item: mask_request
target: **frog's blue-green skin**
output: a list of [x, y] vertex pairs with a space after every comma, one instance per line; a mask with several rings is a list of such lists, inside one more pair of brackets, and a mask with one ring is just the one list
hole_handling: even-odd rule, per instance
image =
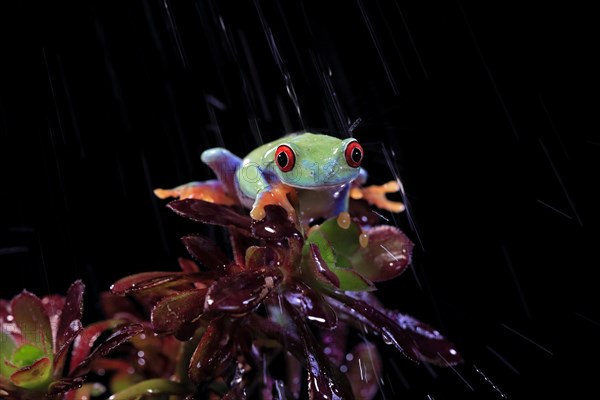
[[[248, 154], [243, 160], [222, 148], [212, 148], [203, 152], [201, 158], [214, 172], [230, 193], [235, 193], [245, 207], [251, 208], [262, 193], [267, 192], [276, 184], [281, 183], [295, 188], [298, 193], [299, 210], [301, 219], [308, 222], [315, 218], [328, 218], [348, 209], [348, 194], [351, 182], [358, 178], [363, 183], [366, 179], [366, 172], [360, 168], [351, 167], [345, 159], [345, 148], [355, 138], [341, 139], [321, 134], [301, 133], [286, 136], [257, 148]], [[288, 145], [295, 152], [295, 166], [288, 172], [282, 172], [275, 163], [275, 150], [282, 144]]]

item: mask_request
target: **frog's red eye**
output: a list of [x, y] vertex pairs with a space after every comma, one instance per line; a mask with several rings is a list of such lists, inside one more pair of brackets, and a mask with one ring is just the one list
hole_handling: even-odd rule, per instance
[[356, 141], [351, 141], [347, 146], [345, 150], [345, 157], [348, 165], [354, 168], [358, 168], [360, 166], [363, 159], [363, 154], [364, 154], [362, 146]]
[[295, 155], [293, 151], [289, 146], [285, 145], [281, 145], [276, 149], [275, 156], [275, 161], [277, 165], [282, 172], [288, 172], [292, 170], [295, 164]]

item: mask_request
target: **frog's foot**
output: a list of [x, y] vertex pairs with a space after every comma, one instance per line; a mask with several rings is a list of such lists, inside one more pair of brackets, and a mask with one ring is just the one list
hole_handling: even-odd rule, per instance
[[287, 211], [290, 221], [296, 221], [296, 213], [294, 208], [288, 199], [287, 195], [291, 193], [293, 194], [294, 189], [290, 187], [282, 185], [276, 185], [267, 190], [259, 193], [250, 212], [251, 218], [255, 220], [262, 220], [266, 215], [264, 208], [268, 205], [277, 205], [282, 207]]
[[170, 189], [155, 189], [154, 194], [161, 199], [164, 199], [170, 197], [181, 199], [196, 199], [223, 205], [233, 205], [237, 202], [227, 194], [221, 182], [213, 180], [203, 182], [192, 182]]
[[370, 204], [382, 209], [392, 212], [398, 213], [404, 211], [405, 207], [403, 203], [391, 201], [386, 198], [386, 193], [397, 193], [400, 189], [399, 184], [395, 181], [390, 181], [383, 185], [374, 185], [366, 187], [353, 187], [350, 192], [351, 199], [364, 199]]

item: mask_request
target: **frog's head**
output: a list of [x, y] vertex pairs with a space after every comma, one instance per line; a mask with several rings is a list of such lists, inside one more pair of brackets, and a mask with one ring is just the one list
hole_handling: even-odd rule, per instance
[[320, 134], [304, 133], [288, 137], [286, 141], [275, 146], [265, 154], [265, 158], [270, 159], [273, 166], [272, 170], [279, 178], [282, 183], [294, 187], [312, 189], [328, 188], [348, 183], [355, 179], [359, 174], [360, 167], [363, 157], [363, 148], [354, 138], [342, 139]]

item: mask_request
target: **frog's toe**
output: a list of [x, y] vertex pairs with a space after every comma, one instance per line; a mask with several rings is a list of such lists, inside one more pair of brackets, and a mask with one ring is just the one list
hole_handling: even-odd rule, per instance
[[158, 189], [154, 189], [153, 193], [159, 198], [161, 199], [165, 199], [171, 197], [179, 197], [179, 196], [178, 192], [174, 189], [168, 189], [156, 188]]
[[399, 183], [395, 181], [390, 181], [382, 185], [374, 185], [363, 188], [352, 188], [350, 195], [353, 199], [365, 199], [370, 204], [382, 209], [395, 213], [399, 213], [405, 210], [404, 204], [400, 202], [392, 201], [386, 198], [386, 193], [395, 193], [401, 190]]
[[236, 203], [225, 191], [222, 184], [219, 181], [213, 180], [202, 182], [193, 182], [170, 189], [155, 189], [154, 194], [159, 198], [164, 199], [169, 197], [181, 199], [195, 199], [225, 205], [232, 205]]
[[296, 217], [295, 209], [294, 208], [288, 199], [287, 195], [291, 190], [282, 186], [276, 186], [268, 190], [263, 192], [258, 195], [250, 212], [250, 216], [255, 220], [262, 220], [266, 215], [264, 208], [268, 205], [276, 205], [285, 209], [288, 214], [289, 219], [293, 221]]

